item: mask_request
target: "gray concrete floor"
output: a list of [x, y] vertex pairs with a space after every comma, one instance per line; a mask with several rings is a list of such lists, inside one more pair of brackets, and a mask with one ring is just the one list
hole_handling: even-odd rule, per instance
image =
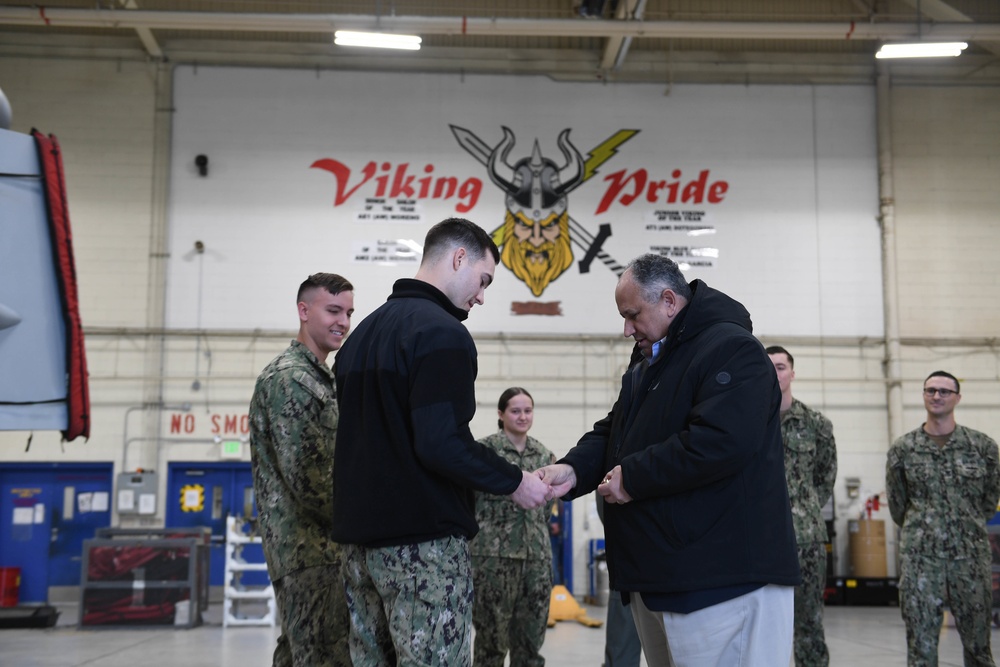
[[[0, 630], [0, 667], [157, 667], [163, 665], [190, 667], [268, 667], [277, 630], [269, 627], [221, 627], [221, 605], [213, 603], [205, 614], [203, 625], [190, 629], [165, 629], [81, 630], [76, 627], [78, 611], [74, 603], [60, 603], [60, 620], [55, 628], [26, 630], [16, 629]], [[897, 607], [838, 607], [826, 608], [825, 625], [832, 667], [902, 667], [906, 664], [904, 627]], [[604, 628], [589, 628], [572, 621], [562, 621], [549, 630], [543, 650], [548, 667], [599, 667], [603, 660]], [[962, 653], [957, 631], [946, 622], [941, 634], [940, 667], [962, 666]], [[604, 620], [604, 607], [583, 605], [590, 616]], [[999, 630], [993, 630], [993, 645], [997, 647]]]

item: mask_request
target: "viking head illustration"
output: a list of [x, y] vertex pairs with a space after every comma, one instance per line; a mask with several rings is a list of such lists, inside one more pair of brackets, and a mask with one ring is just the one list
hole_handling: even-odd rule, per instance
[[501, 262], [526, 284], [535, 296], [540, 296], [549, 283], [560, 275], [572, 264], [573, 256], [570, 242], [567, 194], [584, 181], [584, 161], [580, 153], [569, 141], [569, 129], [562, 131], [557, 139], [566, 162], [561, 168], [552, 160], [542, 156], [537, 139], [530, 157], [521, 159], [513, 165], [508, 164], [508, 156], [515, 142], [513, 134], [509, 128], [503, 127], [504, 137], [489, 155], [487, 169], [490, 179], [505, 192], [506, 211], [504, 224], [498, 231], [494, 240], [502, 249]]

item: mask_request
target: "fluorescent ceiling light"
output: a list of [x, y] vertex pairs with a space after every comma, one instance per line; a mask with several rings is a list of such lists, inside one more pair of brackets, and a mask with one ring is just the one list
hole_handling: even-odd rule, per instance
[[420, 50], [421, 37], [414, 35], [374, 32], [363, 32], [339, 30], [334, 33], [335, 45], [348, 46], [355, 46], [412, 50]]
[[905, 43], [885, 44], [874, 56], [879, 59], [894, 58], [946, 57], [959, 56], [968, 45], [964, 42], [935, 43], [920, 42], [918, 43]]

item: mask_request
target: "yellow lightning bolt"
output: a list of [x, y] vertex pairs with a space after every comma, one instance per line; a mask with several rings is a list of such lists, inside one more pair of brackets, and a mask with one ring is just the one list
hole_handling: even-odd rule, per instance
[[502, 224], [491, 232], [491, 237], [494, 242], [498, 247], [502, 247], [504, 239], [504, 225]]
[[588, 158], [585, 163], [583, 181], [587, 180], [597, 173], [597, 168], [602, 164], [615, 155], [619, 146], [630, 139], [640, 131], [638, 130], [620, 130], [591, 150], [588, 154]]

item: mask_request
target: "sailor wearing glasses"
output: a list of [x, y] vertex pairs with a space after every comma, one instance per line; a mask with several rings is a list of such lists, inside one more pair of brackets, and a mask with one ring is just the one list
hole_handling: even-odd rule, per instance
[[985, 522], [995, 514], [1000, 493], [1000, 472], [997, 443], [981, 432], [955, 424], [954, 410], [961, 399], [959, 380], [945, 371], [934, 371], [924, 382], [923, 396], [927, 417], [923, 425], [899, 438], [889, 450], [886, 470], [888, 503], [893, 520], [901, 526], [900, 548], [900, 607], [906, 627], [909, 665], [937, 666], [938, 641], [945, 603], [953, 614], [963, 646], [965, 667], [993, 666], [990, 639], [992, 597], [991, 555]]

